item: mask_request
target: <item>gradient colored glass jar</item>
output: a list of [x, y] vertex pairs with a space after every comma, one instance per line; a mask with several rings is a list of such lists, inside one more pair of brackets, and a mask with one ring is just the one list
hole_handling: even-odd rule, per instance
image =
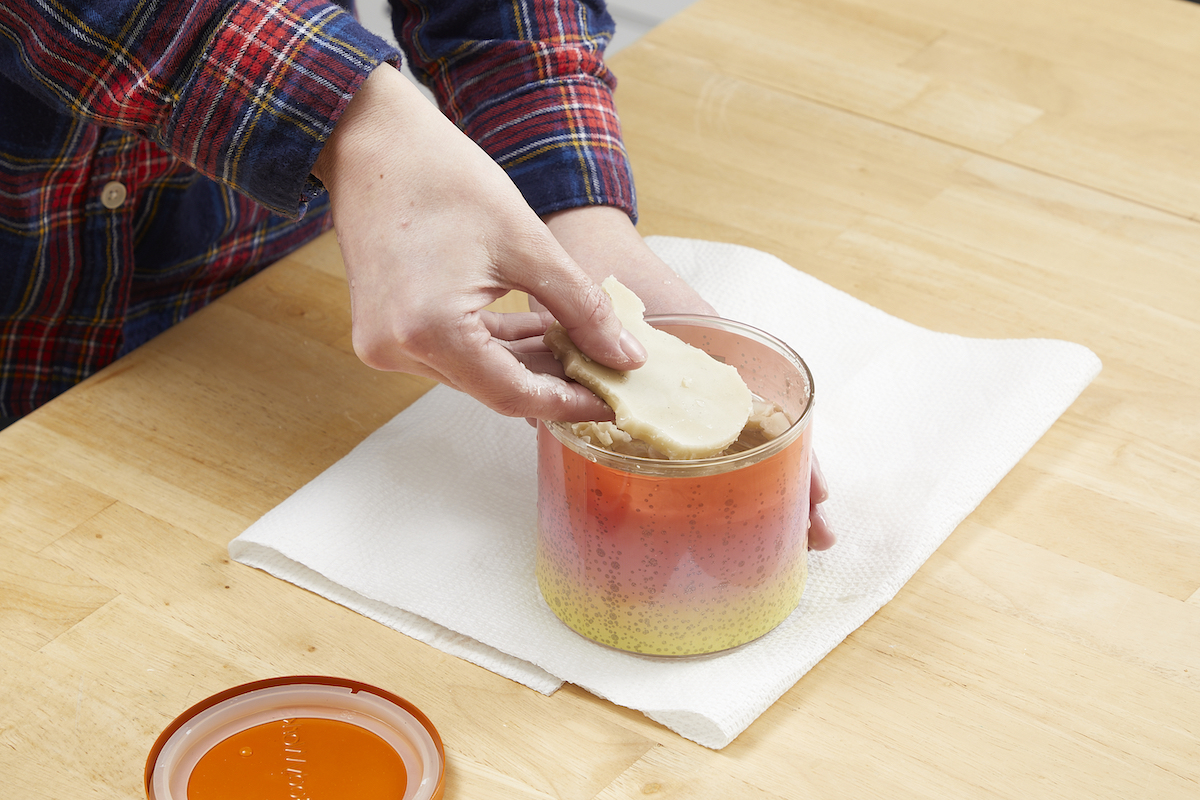
[[704, 459], [676, 461], [619, 455], [591, 445], [573, 435], [567, 423], [541, 423], [538, 429], [538, 514], [537, 577], [543, 597], [562, 622], [585, 637], [620, 650], [658, 656], [691, 656], [728, 650], [757, 639], [778, 626], [798, 605], [806, 582], [813, 381], [807, 366], [791, 348], [769, 334], [736, 322], [707, 316], [647, 316], [647, 321], [737, 368], [755, 396], [781, 407], [793, 423], [780, 437], [750, 450]]

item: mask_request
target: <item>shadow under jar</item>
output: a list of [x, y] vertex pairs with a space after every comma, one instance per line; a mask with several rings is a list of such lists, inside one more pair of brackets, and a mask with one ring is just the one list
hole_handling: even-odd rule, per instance
[[737, 368], [755, 397], [780, 407], [792, 423], [779, 437], [751, 449], [695, 460], [653, 459], [617, 454], [575, 437], [569, 424], [553, 422], [538, 425], [538, 528], [536, 573], [541, 593], [556, 616], [584, 637], [623, 651], [656, 656], [692, 656], [721, 652], [750, 642], [773, 630], [797, 608], [806, 582], [813, 382], [806, 364], [791, 348], [771, 335], [743, 324], [711, 316], [647, 316], [647, 322]]

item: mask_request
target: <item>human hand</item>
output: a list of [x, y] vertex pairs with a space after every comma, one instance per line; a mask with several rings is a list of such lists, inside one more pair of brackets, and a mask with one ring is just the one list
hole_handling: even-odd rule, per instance
[[[563, 420], [612, 419], [611, 410], [586, 388], [539, 370], [547, 361], [540, 337], [553, 317], [589, 357], [616, 369], [634, 369], [645, 361], [645, 351], [619, 324], [606, 294], [564, 251], [500, 167], [451, 123], [400, 73], [387, 64], [377, 67], [351, 101], [312, 169], [329, 191], [334, 222], [349, 278], [354, 352], [371, 367], [426, 376], [468, 393], [504, 415]], [[513, 288], [529, 293], [548, 314], [495, 314], [484, 307]]]

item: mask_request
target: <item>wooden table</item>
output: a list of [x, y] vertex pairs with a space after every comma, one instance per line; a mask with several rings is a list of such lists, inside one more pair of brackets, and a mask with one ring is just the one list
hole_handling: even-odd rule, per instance
[[193, 701], [243, 681], [286, 673], [333, 674], [377, 684], [407, 697], [431, 716], [448, 745], [447, 798], [1200, 798], [1200, 61], [1200, 5], [1161, 0], [704, 0], [612, 60], [621, 80], [618, 98], [640, 187], [643, 232], [733, 241], [762, 249], [888, 312], [926, 327], [978, 337], [1060, 337], [1090, 346], [1105, 362], [1100, 377], [893, 600], [834, 651], [724, 751], [708, 751], [631, 712], [567, 686], [549, 699], [229, 559], [226, 543], [418, 396], [428, 384], [363, 368], [348, 345], [347, 295], [334, 239], [321, 239], [0, 435], [0, 793], [7, 798], [139, 798], [143, 760], [158, 731]]

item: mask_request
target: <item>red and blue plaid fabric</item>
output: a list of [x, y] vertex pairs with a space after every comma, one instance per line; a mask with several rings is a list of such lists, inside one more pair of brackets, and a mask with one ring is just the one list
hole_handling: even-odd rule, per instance
[[394, 0], [394, 27], [414, 73], [431, 89], [445, 113], [505, 168], [538, 213], [594, 204], [616, 205], [636, 217], [633, 184], [612, 99], [615, 80], [601, 59], [614, 25], [603, 2], [560, 2], [506, 1], [429, 3], [410, 0]]
[[[400, 53], [357, 23], [342, 6], [315, 0], [0, 0], [0, 415], [24, 415], [329, 227], [325, 195], [309, 171], [333, 125], [364, 77], [383, 60], [397, 61]], [[632, 182], [611, 100], [613, 82], [600, 57], [613, 25], [601, 3], [563, 0], [498, 0], [419, 2], [397, 1], [394, 14], [397, 37], [450, 116], [506, 169], [538, 213], [593, 203], [615, 205], [635, 214]]]

